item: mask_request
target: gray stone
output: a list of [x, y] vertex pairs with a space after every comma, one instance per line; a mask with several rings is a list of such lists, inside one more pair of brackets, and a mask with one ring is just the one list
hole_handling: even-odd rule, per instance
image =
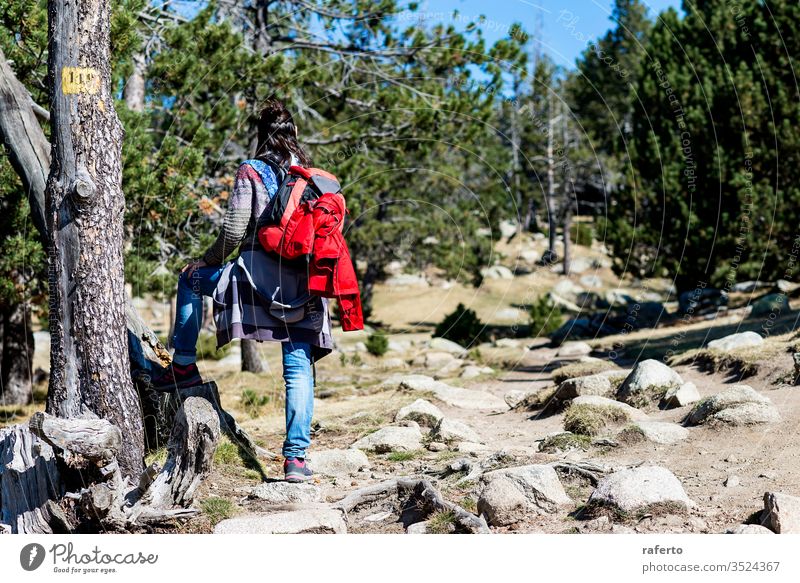
[[449, 405], [465, 409], [497, 411], [508, 411], [508, 405], [500, 398], [490, 393], [484, 391], [456, 388], [424, 375], [406, 375], [400, 381], [400, 389], [430, 392], [438, 399]]
[[618, 401], [600, 396], [590, 395], [583, 395], [572, 400], [572, 406], [580, 404], [611, 407], [626, 413], [630, 419], [636, 421], [649, 419], [647, 414], [640, 410]]
[[471, 454], [478, 454], [486, 452], [490, 448], [486, 445], [479, 443], [466, 441], [462, 441], [453, 446], [452, 450], [460, 453]]
[[345, 521], [341, 511], [325, 507], [307, 507], [302, 509], [265, 514], [251, 514], [227, 519], [218, 523], [214, 529], [214, 534], [297, 534], [304, 533], [327, 534], [345, 534], [347, 530]]
[[447, 339], [439, 337], [433, 337], [429, 343], [429, 346], [431, 350], [447, 352], [457, 355], [466, 352], [465, 348], [457, 343]]
[[461, 363], [450, 352], [430, 351], [419, 355], [412, 360], [412, 365], [417, 366], [423, 366], [429, 369], [439, 369], [454, 361], [457, 361], [459, 368]]
[[516, 348], [521, 346], [521, 342], [519, 340], [511, 338], [501, 338], [494, 341], [494, 346], [502, 348]]
[[504, 526], [518, 522], [530, 513], [554, 513], [562, 506], [572, 502], [565, 492], [554, 469], [547, 465], [528, 465], [486, 472], [480, 479], [481, 489], [477, 505], [478, 512], [484, 516], [489, 524], [495, 526]]
[[734, 385], [729, 388], [698, 403], [687, 417], [685, 423], [689, 425], [697, 425], [713, 421], [720, 422], [736, 426], [778, 422], [781, 418], [776, 408], [770, 400], [747, 385]]
[[471, 379], [476, 378], [482, 375], [492, 374], [496, 371], [490, 367], [482, 367], [474, 365], [466, 365], [460, 375], [460, 378], [465, 379]]
[[660, 444], [672, 444], [688, 438], [689, 436], [689, 430], [675, 423], [652, 421], [635, 421], [632, 425], [641, 431], [645, 438], [649, 441]]
[[765, 295], [758, 299], [751, 304], [751, 309], [750, 316], [767, 316], [771, 314], [778, 314], [789, 309], [787, 294], [779, 293]]
[[379, 363], [379, 366], [384, 369], [401, 368], [407, 368], [407, 363], [401, 358], [392, 357], [390, 358], [382, 358]]
[[739, 477], [740, 476], [732, 475], [727, 477], [723, 483], [724, 486], [730, 488], [736, 487], [740, 485], [741, 481]]
[[440, 409], [428, 401], [423, 399], [417, 399], [416, 401], [400, 409], [395, 417], [396, 422], [408, 419], [415, 421], [423, 426], [432, 427], [436, 426], [444, 416]]
[[530, 391], [514, 389], [509, 391], [504, 395], [504, 399], [506, 403], [510, 408], [514, 408], [521, 403], [526, 399], [531, 396], [537, 393], [539, 391]]
[[637, 363], [630, 374], [618, 389], [617, 398], [626, 400], [634, 396], [660, 391], [665, 391], [683, 384], [683, 380], [679, 374], [666, 365], [656, 360], [649, 359]]
[[430, 442], [427, 447], [428, 450], [432, 452], [441, 452], [447, 450], [447, 446], [445, 443], [437, 442]]
[[662, 406], [666, 408], [676, 408], [685, 406], [700, 400], [700, 395], [695, 384], [691, 382], [687, 382], [679, 386], [668, 389], [661, 401]]
[[603, 286], [603, 281], [599, 276], [592, 274], [582, 276], [579, 280], [580, 284], [588, 288], [599, 288]]
[[680, 481], [668, 469], [658, 466], [648, 466], [622, 470], [616, 472], [601, 479], [590, 497], [587, 504], [613, 507], [625, 513], [631, 513], [655, 504], [674, 504], [685, 509], [691, 508], [696, 505], [688, 498]]
[[406, 532], [408, 534], [428, 534], [427, 529], [428, 521], [422, 521], [410, 525], [407, 527]]
[[415, 427], [409, 427], [387, 426], [358, 440], [350, 446], [352, 448], [379, 453], [383, 453], [399, 451], [412, 451], [422, 448], [422, 435], [419, 429]]
[[596, 374], [564, 380], [558, 387], [555, 396], [560, 399], [572, 399], [584, 395], [590, 395], [609, 396], [612, 392], [612, 384], [608, 377], [600, 374]]
[[559, 308], [564, 311], [575, 313], [579, 313], [582, 311], [580, 306], [573, 302], [553, 292], [548, 292], [547, 296], [552, 304], [554, 306]]
[[493, 280], [511, 280], [514, 276], [512, 271], [507, 267], [500, 265], [496, 265], [484, 268], [480, 272], [483, 278]]
[[800, 498], [786, 494], [777, 492], [766, 492], [764, 495], [764, 504], [765, 508], [762, 522], [767, 524], [776, 534], [800, 534]]
[[742, 348], [759, 346], [764, 344], [764, 339], [760, 334], [750, 331], [746, 331], [740, 333], [732, 334], [708, 343], [707, 348], [727, 352]]
[[592, 352], [592, 348], [588, 343], [581, 341], [571, 341], [565, 343], [559, 347], [556, 356], [561, 358], [568, 357], [575, 357], [588, 355]]
[[260, 484], [251, 491], [251, 497], [258, 498], [272, 504], [302, 503], [317, 502], [321, 500], [321, 493], [320, 489], [312, 484], [306, 483], [292, 483], [278, 481], [280, 482], [269, 482]]
[[775, 534], [771, 530], [763, 526], [755, 524], [741, 524], [727, 531], [726, 530], [726, 534]]
[[568, 279], [561, 279], [552, 289], [553, 293], [561, 297], [571, 301], [575, 301], [579, 294], [583, 293], [585, 290], [580, 286]]
[[331, 449], [327, 450], [313, 451], [308, 458], [308, 464], [310, 469], [315, 473], [320, 475], [337, 477], [350, 476], [364, 469], [368, 469], [370, 465], [368, 458], [360, 449]]
[[434, 429], [431, 432], [431, 438], [437, 441], [448, 443], [459, 441], [463, 441], [477, 443], [481, 443], [483, 439], [470, 427], [461, 421], [449, 419], [445, 417], [441, 419]]

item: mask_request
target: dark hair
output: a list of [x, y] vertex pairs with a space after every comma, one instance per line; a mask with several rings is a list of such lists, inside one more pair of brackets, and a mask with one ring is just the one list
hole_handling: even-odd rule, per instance
[[297, 129], [291, 114], [281, 101], [275, 99], [269, 99], [265, 103], [260, 113], [258, 124], [258, 143], [256, 153], [256, 158], [282, 165], [288, 162], [291, 158], [291, 154], [295, 155], [300, 165], [305, 166], [311, 166], [311, 160], [297, 140]]

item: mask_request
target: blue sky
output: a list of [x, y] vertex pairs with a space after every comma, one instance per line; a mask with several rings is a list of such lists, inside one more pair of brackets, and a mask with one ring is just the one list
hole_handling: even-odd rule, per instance
[[[541, 23], [541, 38], [533, 41], [541, 43], [542, 52], [549, 54], [557, 64], [573, 69], [575, 61], [588, 42], [601, 36], [614, 25], [610, 18], [613, 2], [608, 0], [421, 0], [419, 11], [432, 20], [451, 19], [457, 24], [484, 15], [486, 19], [482, 27], [488, 42], [492, 42], [506, 35], [509, 27], [514, 21], [521, 22], [526, 31], [533, 33], [538, 19]], [[653, 19], [661, 11], [673, 6], [680, 11], [681, 0], [644, 0]], [[453, 20], [451, 15], [454, 10], [459, 10], [459, 17]]]

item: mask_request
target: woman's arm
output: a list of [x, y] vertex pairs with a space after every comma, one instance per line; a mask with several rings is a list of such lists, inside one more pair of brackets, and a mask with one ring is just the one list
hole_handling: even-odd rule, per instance
[[254, 189], [252, 170], [244, 164], [239, 167], [235, 180], [234, 188], [228, 200], [228, 206], [223, 221], [222, 229], [214, 242], [203, 255], [202, 260], [208, 265], [220, 265], [239, 245], [244, 238], [252, 213]]

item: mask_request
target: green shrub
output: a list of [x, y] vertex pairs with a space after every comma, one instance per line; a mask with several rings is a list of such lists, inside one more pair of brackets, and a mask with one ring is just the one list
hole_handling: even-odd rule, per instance
[[230, 348], [230, 343], [217, 350], [217, 342], [216, 337], [214, 334], [206, 332], [201, 332], [198, 339], [197, 346], [197, 355], [198, 359], [215, 360], [220, 360], [228, 355]]
[[467, 308], [460, 302], [456, 309], [445, 317], [441, 323], [437, 325], [433, 335], [435, 337], [441, 337], [452, 341], [464, 346], [468, 346], [475, 342], [480, 342], [485, 337], [485, 324], [480, 321], [475, 311]]
[[365, 342], [368, 352], [377, 357], [383, 356], [388, 350], [389, 341], [386, 335], [379, 332], [377, 332], [370, 335]]
[[622, 423], [630, 420], [628, 413], [622, 410], [607, 405], [573, 404], [567, 410], [564, 417], [564, 429], [574, 434], [592, 437], [600, 434], [608, 425]]
[[242, 403], [245, 410], [253, 419], [259, 416], [263, 407], [269, 402], [269, 396], [261, 394], [253, 389], [247, 388], [242, 390]]
[[563, 322], [563, 318], [560, 308], [554, 306], [547, 296], [543, 295], [534, 301], [529, 310], [531, 334], [539, 337], [548, 336], [560, 328]]
[[592, 223], [573, 222], [570, 226], [570, 237], [572, 242], [576, 245], [587, 246], [587, 247], [591, 246], [594, 236], [594, 229]]
[[215, 497], [209, 497], [202, 501], [200, 505], [204, 514], [206, 514], [213, 525], [232, 516], [235, 510], [235, 506], [232, 501], [223, 498]]

